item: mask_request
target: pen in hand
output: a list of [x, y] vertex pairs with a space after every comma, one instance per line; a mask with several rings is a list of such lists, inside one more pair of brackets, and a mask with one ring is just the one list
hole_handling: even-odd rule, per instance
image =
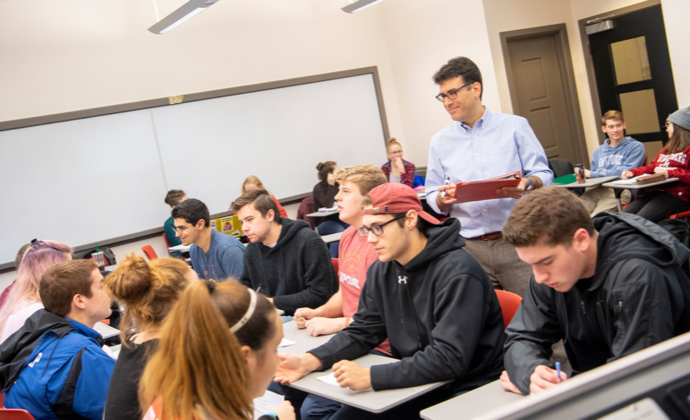
[[[446, 177], [446, 179], [444, 185], [447, 186], [450, 184], [450, 177]], [[442, 198], [446, 196], [446, 190], [445, 190], [441, 192], [441, 198]]]
[[555, 363], [556, 367], [557, 375], [559, 382], [562, 382], [561, 375], [561, 366], [560, 362], [557, 362]]

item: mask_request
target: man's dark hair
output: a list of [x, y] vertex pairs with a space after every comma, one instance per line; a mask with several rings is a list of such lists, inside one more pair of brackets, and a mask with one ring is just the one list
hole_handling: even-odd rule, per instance
[[39, 290], [39, 295], [46, 311], [65, 317], [71, 310], [71, 304], [75, 295], [80, 294], [88, 299], [92, 297], [91, 289], [92, 283], [91, 275], [98, 267], [94, 261], [90, 259], [83, 259], [79, 260], [69, 260], [54, 265], [48, 268], [44, 273], [40, 281]]
[[183, 197], [186, 196], [185, 192], [182, 190], [170, 190], [167, 194], [165, 198], [165, 203], [173, 207], [178, 205]]
[[205, 228], [210, 227], [210, 214], [206, 205], [198, 199], [188, 199], [178, 204], [172, 211], [172, 215], [173, 219], [180, 218], [184, 219], [188, 223], [195, 225], [202, 219], [205, 223]]
[[462, 76], [464, 83], [473, 83], [478, 82], [481, 86], [480, 99], [482, 98], [483, 92], [483, 85], [481, 73], [477, 65], [473, 61], [466, 57], [456, 57], [450, 60], [437, 71], [433, 77], [434, 82], [439, 85], [447, 80], [461, 76]]
[[275, 200], [264, 190], [250, 190], [235, 200], [231, 205], [230, 210], [236, 213], [242, 208], [250, 204], [253, 204], [255, 209], [265, 218], [269, 210], [273, 210], [274, 214], [274, 222], [281, 224], [281, 217]]
[[509, 244], [515, 247], [526, 247], [542, 245], [551, 246], [563, 245], [570, 246], [575, 233], [579, 229], [585, 229], [591, 237], [595, 231], [593, 222], [582, 201], [572, 192], [565, 188], [551, 187], [546, 187], [531, 192], [518, 200], [502, 230], [504, 240]]
[[28, 249], [31, 245], [32, 244], [28, 243], [24, 245], [18, 250], [18, 251], [15, 258], [15, 269], [18, 270], [19, 266], [24, 255]]

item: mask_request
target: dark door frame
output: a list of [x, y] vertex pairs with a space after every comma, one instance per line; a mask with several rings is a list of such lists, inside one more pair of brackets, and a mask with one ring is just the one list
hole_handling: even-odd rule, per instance
[[568, 42], [566, 23], [504, 32], [499, 33], [508, 82], [509, 91], [514, 112], [518, 108], [517, 95], [508, 46], [508, 42], [547, 36], [554, 36], [559, 63], [562, 70], [561, 77], [563, 83], [567, 114], [571, 122], [571, 135], [574, 140], [573, 150], [578, 162], [589, 162], [587, 149], [575, 80], [572, 61]]
[[[579, 31], [584, 55], [587, 77], [591, 95], [595, 121], [599, 122], [602, 114], [596, 82], [596, 78], [590, 48], [589, 36], [586, 32], [586, 26], [591, 23], [619, 17], [644, 9], [656, 6], [661, 4], [661, 0], [647, 0], [629, 6], [578, 20]], [[606, 138], [604, 133], [600, 130], [597, 130], [599, 140], [599, 144], [603, 144]]]

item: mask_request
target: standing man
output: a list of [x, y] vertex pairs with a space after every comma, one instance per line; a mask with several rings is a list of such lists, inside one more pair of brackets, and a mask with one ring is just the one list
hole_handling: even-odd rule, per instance
[[[171, 247], [177, 246], [182, 244], [181, 240], [177, 236], [173, 218], [172, 216], [166, 220], [164, 224], [164, 231], [167, 239]], [[170, 190], [167, 194], [165, 198], [165, 203], [169, 205], [173, 210], [180, 203], [184, 201], [188, 198], [183, 190]]]
[[[465, 248], [483, 267], [495, 287], [522, 295], [530, 276], [530, 267], [520, 261], [513, 247], [503, 242], [501, 230], [517, 200], [529, 191], [551, 184], [553, 177], [544, 150], [535, 136], [526, 119], [518, 116], [490, 112], [481, 102], [483, 87], [481, 74], [476, 64], [466, 57], [456, 57], [443, 66], [434, 76], [435, 83], [439, 85], [439, 94], [435, 97], [442, 103], [454, 122], [432, 137], [428, 165], [426, 185], [427, 201], [436, 212], [458, 218], [462, 225], [461, 236], [468, 238]], [[455, 197], [455, 184], [502, 175], [519, 170], [524, 178], [517, 187], [505, 188], [497, 191], [497, 199], [474, 202], [458, 203]]]
[[[605, 113], [601, 120], [602, 130], [608, 137], [606, 141], [596, 149], [592, 157], [591, 170], [585, 169], [585, 177], [590, 178], [609, 176], [619, 176], [621, 172], [642, 166], [646, 158], [646, 152], [643, 144], [630, 137], [625, 137], [625, 130], [626, 126], [622, 112], [612, 110]], [[618, 203], [612, 189], [600, 185], [589, 189], [580, 196], [588, 212], [593, 216], [601, 212], [608, 212], [617, 211]], [[621, 197], [621, 205], [630, 203], [630, 192], [626, 189]]]
[[[459, 234], [460, 222], [453, 218], [442, 223], [424, 211], [416, 193], [406, 185], [387, 183], [371, 190], [365, 200], [361, 230], [379, 257], [367, 271], [367, 279], [361, 292], [358, 309], [348, 327], [339, 332], [325, 344], [300, 356], [282, 355], [274, 380], [284, 385], [297, 380], [307, 373], [332, 367], [339, 386], [357, 390], [371, 388], [378, 390], [402, 388], [449, 380], [449, 384], [380, 414], [374, 414], [345, 405], [330, 419], [418, 419], [420, 410], [443, 401], [458, 393], [481, 386], [498, 378], [501, 370], [504, 327], [501, 310], [492, 285], [479, 264], [463, 248], [465, 241]], [[392, 355], [400, 361], [365, 368], [353, 361], [383, 343], [387, 336], [390, 342]]]
[[[265, 190], [252, 190], [245, 193], [231, 204], [231, 209], [237, 214], [249, 242], [244, 257], [244, 267], [240, 282], [248, 287], [265, 294], [276, 307], [284, 311], [286, 317], [292, 316], [297, 308], [316, 308], [326, 303], [338, 289], [338, 281], [326, 245], [319, 235], [304, 221], [281, 218], [276, 202]], [[282, 318], [285, 322], [291, 318]]]
[[243, 258], [245, 247], [234, 237], [210, 228], [210, 214], [206, 205], [198, 199], [189, 199], [180, 203], [173, 209], [172, 214], [177, 235], [185, 246], [191, 245], [190, 252], [192, 266], [199, 278], [211, 281], [220, 281], [230, 278], [239, 279], [242, 273], [243, 263]]
[[[537, 393], [568, 379], [574, 373], [582, 373], [690, 331], [690, 281], [681, 267], [690, 255], [690, 251], [663, 228], [638, 216], [624, 213], [602, 213], [592, 219], [582, 203], [573, 193], [560, 188], [548, 188], [529, 195], [517, 204], [504, 227], [505, 240], [516, 248], [521, 259], [532, 266], [534, 274], [528, 285], [522, 303], [506, 330], [507, 338], [504, 358], [507, 371], [501, 377], [504, 390], [522, 394]], [[549, 358], [552, 344], [563, 338], [573, 372], [561, 372], [560, 380]]]

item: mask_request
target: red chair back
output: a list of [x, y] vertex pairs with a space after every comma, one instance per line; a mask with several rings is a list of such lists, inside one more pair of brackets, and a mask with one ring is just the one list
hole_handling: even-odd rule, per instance
[[170, 250], [169, 249], [171, 246], [171, 245], [168, 239], [166, 234], [164, 232], [163, 235], [162, 235], [166, 244], [166, 247], [168, 250], [168, 254], [170, 254]]
[[521, 303], [522, 298], [518, 295], [514, 293], [501, 290], [495, 290], [502, 312], [504, 320], [504, 326], [507, 327], [517, 310]]
[[338, 258], [331, 258], [331, 261], [333, 266], [337, 276], [338, 274], [339, 276], [339, 262]]
[[34, 418], [27, 410], [21, 409], [6, 409], [0, 408], [0, 419], [5, 420], [34, 420]]
[[151, 245], [146, 245], [141, 248], [144, 253], [148, 259], [149, 260], [153, 260], [158, 258], [156, 253]]

